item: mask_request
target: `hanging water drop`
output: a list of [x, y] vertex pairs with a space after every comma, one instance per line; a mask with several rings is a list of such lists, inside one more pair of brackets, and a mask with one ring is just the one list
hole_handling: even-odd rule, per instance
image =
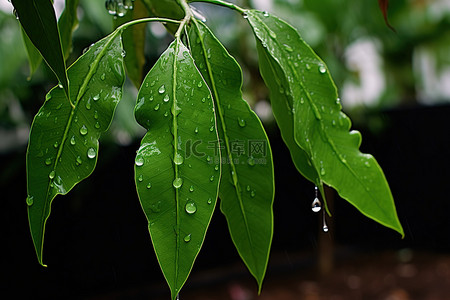
[[83, 136], [87, 134], [88, 132], [88, 130], [86, 126], [84, 124], [80, 129], [79, 131], [82, 136], [83, 134]]
[[116, 14], [116, 4], [115, 0], [107, 0], [105, 3], [105, 7], [110, 15], [111, 15], [115, 16]]
[[243, 18], [246, 19], [248, 18], [248, 15], [245, 11], [243, 14]]
[[95, 149], [91, 147], [91, 148], [88, 149], [87, 154], [88, 158], [92, 159], [96, 157], [96, 151]]
[[321, 209], [321, 203], [319, 199], [318, 198], [318, 188], [319, 187], [315, 186], [315, 199], [313, 201], [311, 207], [312, 205], [312, 211], [315, 212], [319, 212]]
[[325, 214], [325, 209], [323, 212], [323, 228], [322, 226], [323, 232], [327, 233], [329, 230], [328, 226], [327, 226]]
[[177, 189], [181, 187], [183, 183], [183, 179], [181, 178], [177, 178], [175, 179], [174, 179], [173, 183], [173, 187]]
[[165, 85], [161, 85], [163, 86], [160, 86], [159, 91], [158, 89], [159, 94], [163, 94], [165, 91]]
[[116, 12], [118, 17], [122, 17], [126, 14], [127, 10], [124, 6], [123, 1], [124, 0], [118, 0], [116, 6]]
[[196, 204], [192, 201], [188, 201], [185, 206], [185, 209], [188, 214], [194, 214], [196, 212], [197, 208]]

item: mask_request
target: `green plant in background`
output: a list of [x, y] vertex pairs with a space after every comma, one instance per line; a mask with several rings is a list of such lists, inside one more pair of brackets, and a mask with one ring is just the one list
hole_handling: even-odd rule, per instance
[[[105, 1], [109, 12], [119, 17], [115, 22], [117, 27], [112, 33], [92, 45], [67, 70], [65, 64], [73, 30], [77, 22], [76, 12], [77, 0], [66, 0], [66, 8], [58, 23], [50, 1], [12, 0], [25, 34], [58, 78], [59, 84], [49, 91], [44, 104], [35, 117], [32, 125], [27, 152], [27, 200], [30, 229], [39, 262], [43, 264], [43, 244], [46, 221], [50, 214], [51, 203], [57, 194], [67, 194], [74, 186], [93, 172], [99, 154], [98, 141], [101, 134], [107, 130], [123, 91], [125, 71], [139, 89], [134, 115], [138, 123], [147, 130], [135, 157], [135, 183], [157, 257], [174, 299], [186, 281], [201, 247], [218, 198], [221, 210], [227, 219], [230, 234], [239, 254], [261, 289], [269, 257], [273, 231], [274, 168], [269, 140], [258, 117], [242, 97], [242, 73], [238, 64], [207, 26], [199, 19], [186, 0]], [[390, 190], [383, 173], [373, 156], [359, 152], [361, 137], [357, 131], [350, 131], [351, 122], [341, 109], [341, 103], [327, 66], [302, 39], [297, 31], [286, 22], [267, 12], [243, 8], [220, 0], [197, 1], [230, 8], [247, 20], [256, 38], [260, 72], [269, 90], [274, 116], [296, 167], [303, 176], [315, 184], [321, 193], [326, 208], [324, 185], [330, 186], [365, 215], [403, 235]], [[145, 35], [141, 26], [148, 22], [162, 22], [174, 36], [173, 41], [146, 75], [142, 76], [145, 60], [143, 56]], [[32, 62], [39, 58], [29, 55]], [[314, 211], [320, 203], [314, 201]], [[28, 51], [35, 51], [29, 43]]]

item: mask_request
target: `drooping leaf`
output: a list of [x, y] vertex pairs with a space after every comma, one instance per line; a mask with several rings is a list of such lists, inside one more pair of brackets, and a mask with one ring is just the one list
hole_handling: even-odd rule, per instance
[[28, 78], [29, 79], [31, 79], [32, 75], [33, 75], [40, 65], [42, 61], [42, 56], [30, 40], [24, 31], [22, 27], [21, 26], [22, 37], [26, 48], [30, 71]]
[[25, 32], [31, 41], [41, 54], [43, 58], [54, 73], [62, 86], [67, 97], [69, 100], [69, 85], [67, 77], [66, 68], [64, 57], [62, 50], [60, 38], [54, 9], [50, 0], [12, 0], [12, 2], [16, 11], [20, 22]]
[[[123, 34], [123, 42], [126, 55], [124, 60], [128, 76], [136, 87], [139, 88], [143, 80], [143, 70], [145, 63], [145, 53], [146, 23], [132, 25], [126, 29]], [[142, 0], [138, 0], [134, 2], [134, 9], [130, 11], [122, 17], [113, 19], [116, 27], [132, 20], [148, 17], [149, 14]]]
[[219, 195], [221, 200], [221, 209], [227, 219], [229, 230], [233, 241], [240, 255], [261, 288], [268, 262], [273, 232], [273, 214], [272, 207], [274, 195], [274, 187], [272, 153], [268, 139], [260, 120], [242, 97], [242, 73], [238, 64], [229, 54], [223, 46], [203, 23], [193, 20], [189, 34], [191, 51], [197, 66], [211, 89], [215, 103], [221, 152], [222, 176]]
[[67, 60], [72, 50], [72, 34], [78, 25], [77, 11], [79, 0], [65, 0], [65, 7], [58, 21], [58, 25], [61, 37], [62, 48], [63, 50], [64, 59]]
[[[351, 126], [350, 120], [342, 111], [336, 88], [324, 63], [302, 39], [296, 30], [282, 20], [263, 12], [252, 10], [247, 12], [247, 17], [250, 24], [260, 45], [259, 50], [259, 56], [265, 57], [266, 63], [278, 70], [276, 74], [280, 77], [279, 86], [268, 83], [269, 88], [283, 89], [284, 97], [275, 97], [271, 101], [277, 101], [291, 109], [294, 127], [294, 139], [296, 143], [307, 155], [312, 165], [323, 182], [337, 190], [340, 196], [355, 206], [360, 212], [378, 222], [403, 234], [403, 230], [397, 216], [393, 198], [383, 172], [373, 156], [361, 153], [359, 149], [361, 138], [359, 132], [349, 130]], [[262, 73], [265, 80], [269, 79], [273, 75]], [[267, 72], [269, 66], [264, 66], [260, 71]]]
[[394, 27], [391, 26], [388, 19], [388, 12], [389, 0], [378, 0], [379, 6], [382, 12], [384, 19], [385, 23], [389, 28], [395, 32], [395, 31]]
[[47, 95], [46, 100], [34, 119], [31, 130], [27, 154], [27, 162], [28, 214], [31, 234], [39, 261], [42, 265], [42, 253], [46, 220], [49, 216], [52, 201], [57, 194], [66, 194], [79, 182], [91, 174], [96, 164], [98, 151], [98, 140], [101, 133], [107, 130], [111, 122], [114, 111], [121, 97], [124, 77], [120, 31], [116, 31], [95, 44], [68, 69], [71, 87], [71, 99], [75, 100], [73, 105], [67, 101], [62, 88], [55, 87]]
[[210, 91], [195, 66], [189, 51], [177, 38], [162, 55], [147, 75], [138, 94], [138, 101], [135, 111], [136, 120], [148, 130], [137, 153], [135, 170], [136, 184], [142, 207], [148, 219], [148, 227], [156, 254], [163, 273], [172, 292], [172, 298], [176, 297], [188, 276], [202, 245], [216, 203], [220, 174], [220, 165], [215, 162], [220, 154], [216, 153], [215, 146], [218, 140], [213, 104]]

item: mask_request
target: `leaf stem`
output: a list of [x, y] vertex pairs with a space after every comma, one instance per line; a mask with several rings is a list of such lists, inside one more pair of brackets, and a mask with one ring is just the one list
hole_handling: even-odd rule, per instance
[[237, 11], [242, 14], [246, 13], [246, 9], [240, 7], [234, 4], [221, 0], [189, 0], [187, 1], [191, 3], [194, 2], [204, 2], [217, 5], [226, 7]]
[[165, 18], [142, 18], [140, 19], [136, 19], [129, 22], [125, 23], [120, 26], [116, 28], [116, 31], [124, 30], [125, 29], [129, 26], [130, 26], [142, 23], [151, 22], [157, 22], [166, 23], [164, 22], [180, 24], [182, 22], [179, 20], [177, 20]]

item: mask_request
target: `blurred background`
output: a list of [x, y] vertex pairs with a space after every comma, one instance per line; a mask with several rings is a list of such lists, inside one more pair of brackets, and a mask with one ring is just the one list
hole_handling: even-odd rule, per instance
[[[201, 3], [194, 4], [211, 28], [241, 65], [244, 75], [244, 96], [261, 118], [268, 133], [274, 156], [276, 185], [275, 212], [275, 228], [272, 253], [262, 293], [258, 298], [256, 285], [237, 254], [227, 231], [226, 221], [217, 208], [202, 250], [179, 299], [228, 299], [239, 300], [262, 299], [387, 299], [449, 299], [450, 289], [450, 197], [446, 187], [450, 179], [450, 0], [391, 0], [388, 19], [397, 31], [391, 31], [385, 24], [377, 1], [347, 0], [244, 0], [230, 2], [271, 12], [292, 24], [327, 64], [339, 90], [344, 111], [353, 119], [353, 128], [363, 132], [361, 150], [374, 155], [383, 169], [390, 185], [406, 235], [403, 239], [396, 233], [366, 218], [331, 190], [327, 191], [334, 215], [327, 219], [330, 232], [322, 233], [322, 214], [315, 214], [310, 209], [315, 187], [297, 174], [271, 114], [268, 92], [259, 75], [254, 38], [244, 19], [228, 9]], [[0, 215], [1, 248], [0, 294], [37, 299], [169, 299], [169, 291], [156, 260], [148, 233], [146, 221], [135, 192], [133, 173], [134, 154], [145, 131], [134, 121], [133, 112], [137, 91], [130, 80], [126, 82], [124, 93], [109, 131], [102, 136], [98, 164], [92, 176], [79, 184], [67, 196], [58, 196], [52, 206], [52, 214], [47, 223], [44, 262], [50, 267], [44, 268], [38, 265], [28, 228], [25, 199], [26, 195], [25, 157], [30, 126], [47, 93], [57, 82], [49, 69], [42, 63], [31, 77], [20, 28], [8, 1], [0, 0]], [[69, 65], [91, 44], [111, 32], [114, 20], [106, 11], [104, 1], [81, 0], [78, 12], [80, 23], [75, 33]], [[149, 69], [172, 39], [160, 24], [147, 25], [146, 60]], [[55, 0], [55, 8], [59, 14], [64, 7], [64, 1]]]

